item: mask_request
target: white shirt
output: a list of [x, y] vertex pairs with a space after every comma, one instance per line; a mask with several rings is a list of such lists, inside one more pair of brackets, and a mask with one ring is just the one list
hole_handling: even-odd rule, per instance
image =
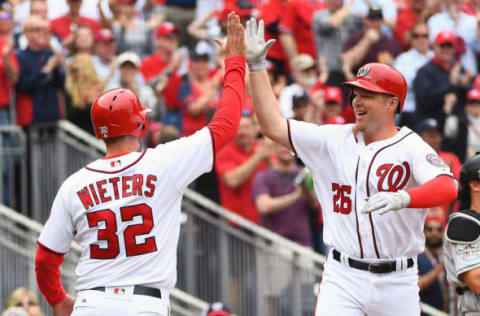
[[421, 55], [416, 49], [412, 48], [410, 50], [401, 54], [396, 57], [394, 64], [394, 68], [398, 70], [405, 77], [407, 84], [408, 89], [406, 98], [404, 102], [403, 112], [415, 112], [416, 107], [415, 100], [415, 96], [413, 86], [413, 82], [416, 76], [419, 69], [426, 64], [429, 60], [433, 58], [433, 52], [429, 50], [426, 55]]
[[205, 127], [193, 135], [143, 151], [95, 161], [69, 177], [61, 186], [54, 201], [49, 218], [39, 238], [39, 243], [58, 253], [65, 253], [69, 251], [72, 240], [76, 240], [82, 248], [82, 254], [76, 270], [77, 279], [76, 290], [83, 290], [101, 286], [124, 286], [156, 283], [161, 288], [170, 289], [176, 284], [176, 261], [180, 224], [180, 210], [183, 193], [188, 184], [202, 174], [211, 170], [213, 166], [213, 148], [209, 129]]
[[313, 176], [315, 193], [321, 205], [324, 222], [324, 242], [351, 257], [370, 259], [388, 259], [404, 257], [415, 257], [424, 250], [425, 239], [423, 232], [424, 220], [427, 213], [427, 209], [405, 209], [389, 212], [384, 215], [374, 214], [361, 214], [367, 199], [379, 191], [407, 189], [420, 185], [442, 174], [451, 175], [449, 168], [438, 156], [433, 149], [416, 134], [404, 126], [394, 137], [365, 145], [362, 134], [358, 133], [356, 141], [352, 130], [353, 124], [320, 126], [309, 123], [289, 120], [289, 130], [292, 146], [297, 154], [311, 171]]

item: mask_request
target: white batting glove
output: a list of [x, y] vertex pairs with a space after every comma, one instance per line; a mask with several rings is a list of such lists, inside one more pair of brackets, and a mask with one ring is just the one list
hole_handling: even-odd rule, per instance
[[247, 63], [250, 71], [261, 71], [265, 69], [266, 61], [266, 56], [269, 48], [276, 42], [272, 39], [265, 43], [264, 34], [264, 24], [263, 20], [260, 20], [257, 28], [256, 18], [252, 18], [246, 22], [246, 47], [247, 45], [246, 57]]
[[401, 190], [396, 192], [379, 192], [370, 197], [367, 202], [362, 212], [362, 213], [366, 214], [378, 211], [382, 216], [389, 211], [396, 211], [407, 207], [410, 203], [410, 195], [405, 191]]

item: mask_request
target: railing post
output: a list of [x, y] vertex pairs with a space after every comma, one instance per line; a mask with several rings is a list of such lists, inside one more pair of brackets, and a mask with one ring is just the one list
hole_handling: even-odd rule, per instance
[[195, 225], [193, 222], [193, 217], [188, 215], [188, 219], [185, 225], [186, 232], [185, 235], [185, 253], [186, 257], [185, 263], [186, 271], [186, 279], [185, 277], [186, 285], [186, 292], [196, 296], [197, 287], [196, 283], [197, 279], [195, 271], [196, 250], [195, 243]]
[[229, 226], [228, 221], [222, 220], [218, 234], [219, 242], [219, 254], [218, 259], [220, 270], [220, 281], [221, 301], [230, 306], [231, 304], [230, 274], [230, 262], [232, 259], [231, 253], [229, 251], [228, 242], [229, 242], [227, 233], [225, 229]]
[[301, 259], [298, 253], [294, 252], [292, 260], [292, 290], [293, 288], [292, 295], [292, 305], [293, 315], [302, 315], [302, 305], [301, 301], [302, 297], [301, 292], [301, 276], [300, 261]]

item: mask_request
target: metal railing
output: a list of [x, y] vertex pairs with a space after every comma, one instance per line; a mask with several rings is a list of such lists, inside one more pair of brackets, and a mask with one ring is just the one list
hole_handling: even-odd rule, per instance
[[[187, 189], [182, 204], [183, 221], [181, 228], [178, 255], [178, 288], [205, 301], [224, 301], [236, 314], [244, 316], [314, 316], [316, 293], [323, 269], [324, 257], [309, 248], [301, 246], [270, 231], [252, 223], [212, 202], [194, 191]], [[46, 221], [52, 201], [59, 186], [65, 178], [85, 165], [103, 155], [105, 149], [104, 144], [67, 121], [61, 121], [52, 134], [46, 134], [41, 129], [31, 130], [30, 139], [35, 139], [29, 147], [31, 160], [30, 185], [32, 200], [33, 218], [41, 222]], [[422, 310], [431, 315], [447, 315], [422, 303]], [[49, 135], [44, 140], [41, 135]]]
[[[2, 307], [6, 301], [11, 291], [20, 286], [26, 287], [34, 291], [41, 298], [41, 295], [36, 284], [34, 268], [35, 259], [36, 241], [43, 227], [41, 224], [1, 204], [0, 205], [0, 272], [2, 283], [0, 290], [0, 302]], [[198, 316], [208, 307], [207, 303], [178, 289], [172, 289], [171, 294], [171, 304], [172, 316]], [[75, 283], [75, 268], [81, 253], [81, 247], [74, 242], [62, 265], [62, 282], [66, 291], [71, 294], [75, 293], [74, 287]], [[40, 299], [41, 308], [47, 315], [51, 314], [51, 310], [46, 301]]]

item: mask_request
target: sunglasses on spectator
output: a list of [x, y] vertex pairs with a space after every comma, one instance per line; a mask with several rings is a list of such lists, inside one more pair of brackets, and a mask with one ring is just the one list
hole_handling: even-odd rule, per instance
[[[30, 306], [35, 306], [37, 305], [34, 301], [30, 300], [27, 302], [26, 303]], [[17, 307], [21, 307], [25, 304], [23, 302], [19, 302], [14, 305]]]
[[412, 33], [412, 38], [417, 39], [422, 38], [426, 38], [424, 39], [428, 38], [428, 34], [426, 33]]
[[443, 43], [439, 45], [442, 49], [448, 48], [452, 48], [454, 47], [453, 43]]
[[428, 232], [433, 232], [431, 231], [436, 230], [437, 232], [441, 232], [443, 231], [443, 227], [441, 226], [425, 226], [424, 230]]

